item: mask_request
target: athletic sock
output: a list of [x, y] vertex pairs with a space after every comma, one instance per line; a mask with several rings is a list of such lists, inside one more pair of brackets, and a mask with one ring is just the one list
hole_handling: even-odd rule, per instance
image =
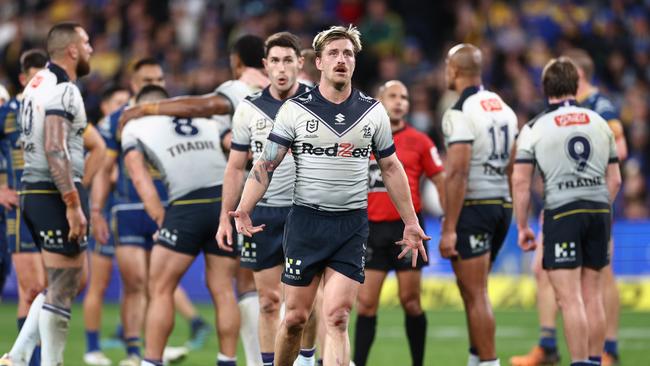
[[604, 351], [607, 353], [616, 357], [618, 357], [618, 344], [616, 339], [607, 339], [605, 340]]
[[468, 353], [469, 351], [467, 366], [478, 366], [480, 362], [480, 360], [478, 356], [478, 352], [475, 347], [470, 347]]
[[259, 316], [259, 299], [256, 291], [252, 291], [241, 295], [238, 302], [241, 316], [240, 331], [240, 336], [245, 352], [247, 365], [259, 365], [261, 362], [261, 352], [259, 344], [258, 332]]
[[594, 365], [591, 361], [587, 360], [582, 360], [584, 361], [579, 361], [573, 362], [569, 365], [571, 366], [594, 366]]
[[86, 344], [87, 346], [86, 353], [95, 352], [100, 350], [99, 337], [99, 332], [97, 331], [86, 330], [85, 334], [86, 336]]
[[296, 366], [315, 366], [316, 362], [315, 356], [316, 348], [314, 347], [315, 348], [305, 349], [301, 349], [295, 363]]
[[261, 354], [262, 362], [263, 366], [274, 366], [274, 352], [262, 352]]
[[139, 357], [141, 356], [140, 347], [141, 349], [141, 338], [139, 337], [130, 337], [125, 339], [126, 349], [127, 356], [128, 355], [135, 355]]
[[[216, 365], [219, 366], [236, 366], [236, 357], [230, 357], [226, 356], [221, 353], [218, 353], [218, 355]], [[247, 365], [249, 365], [248, 362]], [[250, 364], [253, 365], [255, 364]]]
[[427, 324], [426, 314], [422, 313], [422, 314], [415, 316], [406, 315], [405, 320], [406, 331], [410, 349], [412, 362], [413, 366], [419, 366], [423, 365], [426, 338]]
[[[41, 365], [40, 358], [40, 346], [36, 345], [34, 348], [29, 364], [29, 366], [39, 366]], [[17, 318], [17, 324], [19, 332], [21, 331], [26, 320], [26, 317], [19, 317], [21, 318]]]
[[322, 358], [320, 359], [318, 359], [317, 362], [317, 366], [323, 366], [323, 362]]
[[373, 343], [376, 331], [376, 326], [377, 316], [366, 316], [358, 315], [356, 321], [356, 331], [354, 341], [354, 357], [353, 359], [356, 366], [365, 366], [368, 358], [370, 349]]
[[600, 356], [589, 356], [589, 361], [591, 361], [594, 365], [598, 365], [600, 366], [602, 362], [602, 357]]
[[39, 332], [42, 340], [41, 353], [42, 362], [47, 365], [56, 365], [63, 364], [63, 355], [69, 329], [70, 315], [70, 309], [62, 308], [48, 303], [44, 303], [41, 309], [39, 317]]
[[[19, 363], [26, 363], [33, 358], [37, 344], [40, 342], [39, 327], [39, 318], [42, 306], [45, 300], [45, 293], [39, 293], [31, 304], [28, 315], [22, 325], [19, 333], [9, 353], [9, 354], [14, 362]], [[40, 351], [38, 356], [35, 357], [40, 357]]]
[[202, 316], [197, 315], [190, 320], [190, 325], [191, 335], [193, 336], [197, 333], [200, 328], [206, 324], [205, 320], [201, 317]]
[[540, 327], [540, 333], [539, 346], [543, 348], [547, 351], [551, 351], [553, 352], [557, 350], [556, 328], [552, 327]]
[[500, 366], [500, 362], [499, 359], [496, 359], [492, 360], [480, 361], [478, 365], [481, 366]]
[[163, 366], [163, 364], [162, 360], [144, 359], [141, 362], [141, 366]]

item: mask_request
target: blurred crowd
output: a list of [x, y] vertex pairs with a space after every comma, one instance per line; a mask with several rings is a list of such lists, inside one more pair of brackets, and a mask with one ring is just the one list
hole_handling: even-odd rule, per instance
[[228, 66], [228, 45], [239, 36], [249, 33], [265, 37], [277, 31], [287, 30], [299, 35], [306, 49], [315, 33], [333, 24], [357, 24], [361, 31], [365, 50], [358, 56], [355, 82], [359, 88], [372, 92], [382, 81], [399, 78], [410, 87], [411, 109], [409, 120], [416, 128], [428, 132], [441, 147], [440, 116], [457, 96], [446, 90], [444, 79], [444, 55], [451, 45], [461, 41], [474, 43], [484, 51], [484, 86], [501, 94], [517, 113], [522, 124], [545, 108], [540, 85], [541, 70], [548, 60], [573, 47], [583, 48], [593, 56], [596, 67], [596, 85], [619, 106], [628, 142], [629, 158], [623, 165], [624, 187], [615, 211], [617, 216], [635, 219], [650, 217], [650, 145], [648, 138], [650, 87], [650, 1], [608, 0], [434, 1], [410, 0], [35, 0], [0, 0], [0, 82], [16, 94], [19, 56], [24, 49], [41, 46], [51, 24], [65, 20], [77, 20], [88, 30], [94, 50], [91, 75], [81, 82], [90, 119], [98, 120], [101, 90], [113, 83], [128, 85], [130, 66], [140, 57], [153, 56], [163, 62], [168, 89], [172, 95], [208, 93], [231, 76]]

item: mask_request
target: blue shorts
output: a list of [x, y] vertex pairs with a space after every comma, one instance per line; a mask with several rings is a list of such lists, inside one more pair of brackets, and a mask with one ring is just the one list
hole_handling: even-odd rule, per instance
[[11, 270], [11, 259], [9, 251], [7, 247], [7, 239], [5, 229], [5, 214], [0, 212], [0, 293], [1, 295], [7, 278]]
[[461, 210], [456, 229], [457, 237], [456, 249], [461, 259], [468, 259], [484, 255], [489, 253], [491, 262], [494, 262], [503, 244], [509, 230], [512, 217], [512, 204], [508, 201], [499, 198], [489, 199], [465, 200], [463, 208]]
[[251, 238], [244, 236], [240, 256], [241, 266], [256, 271], [267, 269], [283, 264], [284, 260], [284, 254], [282, 246], [283, 236], [286, 219], [291, 207], [279, 207], [257, 206], [253, 212], [251, 218], [254, 225], [265, 224], [264, 230], [256, 234]]
[[40, 250], [34, 241], [24, 219], [22, 218], [20, 209], [18, 206], [15, 210], [6, 211], [6, 228], [8, 249], [11, 254], [20, 253], [40, 253]]
[[125, 245], [141, 247], [145, 250], [150, 251], [153, 246], [153, 236], [158, 229], [157, 225], [147, 214], [142, 203], [130, 203], [126, 204], [116, 204], [112, 207], [110, 220], [114, 239], [118, 245]]
[[[89, 235], [88, 246], [89, 250], [93, 253], [95, 253], [112, 259], [115, 254], [115, 242], [113, 232], [113, 230], [109, 230], [109, 236], [107, 242], [103, 245], [98, 243], [93, 235]], [[105, 218], [107, 218], [108, 222], [109, 228], [111, 227], [111, 221], [110, 208], [106, 208], [103, 213]]]
[[366, 245], [369, 233], [367, 210], [363, 209], [338, 212], [321, 211], [302, 206], [294, 205], [290, 210], [285, 227], [283, 246], [285, 256], [285, 268], [282, 278], [283, 283], [294, 286], [307, 286], [312, 282], [313, 277], [321, 273], [328, 267], [362, 284], [364, 280], [365, 255]]

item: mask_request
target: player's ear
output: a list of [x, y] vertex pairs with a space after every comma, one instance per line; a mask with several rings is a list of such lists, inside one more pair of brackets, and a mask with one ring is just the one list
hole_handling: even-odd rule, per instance
[[265, 71], [266, 70], [268, 62], [267, 63], [267, 58], [263, 58], [262, 60]]
[[73, 60], [77, 60], [79, 57], [80, 52], [76, 44], [77, 43], [72, 43], [67, 46], [67, 51], [70, 56]]
[[304, 57], [300, 56], [299, 55], [297, 61], [298, 69], [301, 70], [302, 70], [304, 65]]
[[18, 78], [19, 76], [19, 81], [22, 87], [25, 87], [27, 83], [28, 82], [27, 77], [24, 73], [20, 72]]
[[318, 70], [322, 72], [323, 70], [322, 62], [320, 57], [317, 56], [315, 59], [315, 64]]

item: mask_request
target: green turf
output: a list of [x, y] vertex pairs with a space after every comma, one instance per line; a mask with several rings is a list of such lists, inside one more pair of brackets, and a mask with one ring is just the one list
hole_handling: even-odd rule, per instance
[[[428, 334], [425, 365], [464, 365], [466, 361], [467, 346], [464, 316], [462, 312], [456, 310], [428, 312]], [[380, 310], [376, 339], [368, 364], [372, 366], [381, 366], [410, 365], [407, 341], [404, 334], [402, 311], [398, 309], [388, 308]], [[496, 311], [497, 327], [497, 349], [503, 365], [507, 365], [507, 361], [511, 355], [527, 352], [537, 339], [536, 314], [529, 310]], [[650, 313], [624, 312], [621, 314], [620, 337], [620, 350], [623, 360], [623, 365], [650, 365]], [[73, 318], [68, 344], [66, 350], [66, 365], [72, 366], [83, 365], [81, 358], [85, 348], [85, 343], [80, 306], [73, 308]], [[15, 336], [15, 304], [1, 304], [0, 312], [0, 353], [9, 350]], [[215, 365], [217, 346], [216, 337], [212, 335], [202, 350], [194, 351], [182, 365]], [[111, 304], [105, 307], [104, 317], [103, 336], [109, 335], [113, 331], [118, 320], [118, 306]], [[181, 345], [189, 334], [188, 326], [182, 319], [177, 319], [177, 327], [170, 340], [170, 345]], [[107, 355], [117, 363], [123, 355], [123, 350], [119, 349], [105, 350]], [[214, 318], [210, 306], [201, 306], [200, 311], [208, 319]], [[561, 354], [568, 361], [566, 349], [561, 333], [559, 335]], [[244, 360], [240, 346], [239, 359]]]

